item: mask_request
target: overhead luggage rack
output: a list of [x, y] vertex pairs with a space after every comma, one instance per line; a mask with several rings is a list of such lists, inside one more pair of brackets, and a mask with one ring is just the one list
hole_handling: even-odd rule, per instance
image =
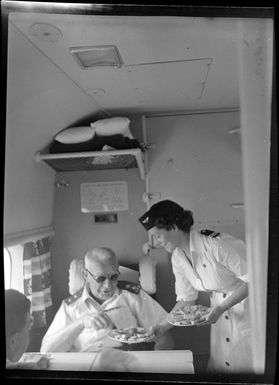
[[116, 150], [102, 151], [81, 152], [65, 153], [56, 153], [58, 154], [37, 152], [34, 159], [38, 162], [42, 161], [57, 172], [74, 171], [89, 171], [113, 169], [123, 169], [136, 168], [138, 167], [141, 179], [145, 179], [145, 174], [142, 151], [140, 148], [135, 148], [131, 149]]

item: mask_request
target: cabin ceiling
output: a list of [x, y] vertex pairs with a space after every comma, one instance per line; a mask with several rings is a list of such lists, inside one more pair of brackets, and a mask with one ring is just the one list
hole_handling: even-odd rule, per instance
[[[238, 19], [228, 18], [216, 18], [149, 16], [112, 16], [39, 13], [19, 13], [15, 12], [10, 14], [9, 21], [30, 43], [30, 49], [37, 49], [49, 61], [68, 77], [69, 81], [81, 89], [104, 111], [111, 113], [136, 113], [151, 114], [171, 112], [222, 110], [239, 108], [238, 82]], [[69, 47], [90, 46], [102, 46], [112, 45], [117, 47], [123, 63], [119, 69], [114, 67], [81, 69], [71, 54]], [[43, 23], [38, 29], [34, 24]]]

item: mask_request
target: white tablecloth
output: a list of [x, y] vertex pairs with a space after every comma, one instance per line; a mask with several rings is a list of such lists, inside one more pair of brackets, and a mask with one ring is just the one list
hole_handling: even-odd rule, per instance
[[[193, 355], [191, 351], [187, 350], [164, 350], [160, 351], [133, 351], [125, 352], [136, 357], [140, 365], [137, 368], [137, 372], [152, 373], [183, 373], [192, 374], [194, 373], [193, 360]], [[90, 371], [88, 370], [96, 371], [100, 370], [98, 362], [98, 356], [101, 352], [86, 352], [74, 353], [68, 352], [70, 353], [47, 353], [49, 360], [49, 365], [48, 370], [56, 370], [61, 371], [65, 370], [70, 371]]]

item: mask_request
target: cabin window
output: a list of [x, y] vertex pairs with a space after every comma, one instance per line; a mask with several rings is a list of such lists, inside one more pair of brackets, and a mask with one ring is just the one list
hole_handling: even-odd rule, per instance
[[19, 291], [23, 293], [24, 292], [23, 285], [23, 245], [17, 245], [10, 247], [4, 248], [4, 274], [5, 290], [10, 289], [14, 289]]

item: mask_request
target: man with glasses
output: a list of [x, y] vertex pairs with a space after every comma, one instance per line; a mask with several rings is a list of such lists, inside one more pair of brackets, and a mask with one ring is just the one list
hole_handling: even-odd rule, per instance
[[[96, 248], [86, 253], [84, 270], [85, 286], [79, 292], [63, 301], [54, 319], [42, 341], [41, 352], [94, 351], [104, 348], [122, 348], [122, 343], [111, 339], [107, 335], [108, 330], [116, 328], [137, 327], [151, 328], [164, 320], [168, 313], [162, 307], [137, 285], [126, 285], [118, 281], [119, 275], [118, 264], [115, 253], [110, 248]], [[171, 349], [173, 345], [172, 336], [167, 332], [155, 341], [154, 349]]]

